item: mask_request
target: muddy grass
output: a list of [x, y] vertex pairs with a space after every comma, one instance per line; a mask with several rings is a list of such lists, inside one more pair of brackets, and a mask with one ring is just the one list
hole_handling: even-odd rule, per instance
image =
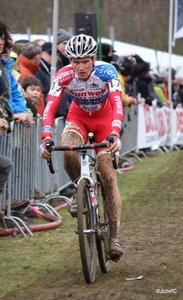
[[[54, 231], [38, 232], [34, 233], [34, 237], [22, 238], [20, 234], [14, 238], [10, 236], [0, 238], [1, 247], [0, 251], [1, 257], [0, 299], [7, 300], [60, 300], [64, 299], [89, 300], [122, 300], [177, 299], [183, 300], [183, 235], [182, 231], [183, 215], [183, 151], [156, 155], [155, 157], [143, 158], [141, 163], [134, 161], [136, 167], [131, 171], [118, 175], [120, 191], [123, 198], [123, 211], [121, 229], [121, 240], [124, 250], [124, 254], [121, 260], [117, 263], [112, 262], [109, 274], [102, 274], [97, 263], [96, 283], [90, 285], [86, 284], [83, 275], [80, 260], [77, 236], [74, 232], [77, 223], [68, 215], [67, 208], [60, 212], [63, 218], [63, 225]], [[131, 281], [125, 279], [129, 278], [135, 278], [142, 275], [142, 279]]]

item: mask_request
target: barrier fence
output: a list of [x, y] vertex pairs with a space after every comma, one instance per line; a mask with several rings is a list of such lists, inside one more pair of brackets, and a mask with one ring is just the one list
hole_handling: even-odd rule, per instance
[[[0, 139], [0, 154], [10, 157], [13, 163], [13, 168], [8, 180], [4, 188], [3, 193], [0, 197], [0, 208], [4, 208], [8, 199], [13, 199], [17, 200], [24, 199], [34, 199], [35, 189], [48, 196], [58, 192], [60, 188], [67, 184], [70, 180], [63, 167], [62, 156], [62, 152], [54, 152], [52, 156], [53, 158], [53, 165], [55, 170], [55, 174], [50, 174], [46, 161], [40, 158], [39, 151], [39, 146], [41, 142], [41, 119], [36, 119], [29, 130], [22, 124], [14, 124], [12, 132], [7, 134], [1, 132]], [[157, 108], [155, 101], [152, 106], [140, 104], [129, 107], [125, 107], [124, 128], [124, 132], [121, 138], [123, 146], [120, 152], [121, 157], [129, 153], [136, 150], [149, 147], [156, 149], [160, 147], [177, 147], [183, 144], [183, 109], [178, 108], [173, 110], [166, 107]], [[54, 124], [53, 139], [56, 145], [60, 145], [60, 136], [64, 127], [64, 120], [62, 117], [56, 119]]]

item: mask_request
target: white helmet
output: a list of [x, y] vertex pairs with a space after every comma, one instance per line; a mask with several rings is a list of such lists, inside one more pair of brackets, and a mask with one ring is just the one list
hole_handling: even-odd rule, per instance
[[81, 34], [73, 37], [69, 40], [66, 46], [65, 51], [67, 57], [74, 58], [92, 57], [96, 55], [97, 55], [98, 45], [96, 41], [90, 36], [82, 34]]

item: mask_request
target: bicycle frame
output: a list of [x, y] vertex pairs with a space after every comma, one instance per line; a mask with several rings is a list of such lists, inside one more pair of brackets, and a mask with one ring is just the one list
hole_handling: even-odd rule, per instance
[[[98, 171], [96, 158], [95, 155], [93, 148], [91, 151], [92, 152], [90, 156], [87, 152], [82, 152], [80, 155], [80, 160], [81, 166], [80, 177], [78, 181], [78, 185], [82, 178], [85, 178], [88, 182], [89, 180], [90, 186], [93, 188], [93, 190], [96, 185], [97, 181], [97, 177], [96, 175]], [[94, 190], [90, 192], [92, 192], [92, 204], [94, 204], [95, 196]]]
[[[101, 271], [106, 274], [109, 270], [109, 260], [106, 249], [109, 236], [108, 220], [106, 212], [105, 195], [104, 189], [100, 180], [100, 177], [98, 169], [98, 162], [95, 148], [103, 148], [108, 147], [108, 143], [94, 143], [93, 135], [89, 135], [89, 144], [84, 144], [67, 146], [53, 147], [52, 150], [57, 151], [80, 151], [80, 176], [76, 183], [74, 182], [77, 192], [77, 222], [78, 228], [77, 232], [79, 237], [80, 252], [84, 276], [87, 283], [92, 283], [95, 281], [96, 263], [96, 248], [97, 250]], [[51, 158], [48, 164], [51, 173], [54, 173], [54, 171]], [[99, 217], [99, 202], [98, 195], [101, 199], [103, 204], [100, 208], [101, 212]], [[48, 140], [47, 150], [50, 151], [50, 145]], [[86, 150], [91, 149], [90, 153]]]
[[[77, 183], [77, 187], [79, 186], [80, 182], [84, 179], [86, 179], [89, 185], [89, 187], [91, 198], [91, 204], [93, 209], [97, 209], [98, 202], [97, 195], [97, 188], [98, 180], [97, 182], [98, 165], [95, 150], [93, 149], [91, 149], [91, 154], [87, 153], [87, 151], [85, 150], [81, 150], [80, 157], [81, 170], [80, 171], [80, 177]], [[90, 230], [90, 232], [97, 232], [97, 224], [96, 219], [96, 215], [93, 211], [94, 230]], [[84, 233], [86, 233], [89, 231], [85, 230]]]

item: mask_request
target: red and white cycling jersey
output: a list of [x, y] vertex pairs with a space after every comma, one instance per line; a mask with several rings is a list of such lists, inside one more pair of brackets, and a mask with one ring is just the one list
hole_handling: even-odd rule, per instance
[[66, 66], [60, 69], [55, 76], [49, 92], [47, 104], [44, 111], [42, 125], [42, 138], [48, 137], [52, 137], [52, 128], [54, 123], [55, 113], [62, 99], [63, 92], [67, 93], [73, 101], [70, 108], [72, 110], [77, 114], [77, 108], [79, 114], [88, 118], [99, 118], [106, 114], [111, 113], [111, 126], [112, 130], [117, 132], [120, 134], [123, 118], [122, 91], [117, 72], [113, 65], [101, 61], [97, 61], [88, 79], [84, 81], [79, 78], [74, 71], [71, 65]]

